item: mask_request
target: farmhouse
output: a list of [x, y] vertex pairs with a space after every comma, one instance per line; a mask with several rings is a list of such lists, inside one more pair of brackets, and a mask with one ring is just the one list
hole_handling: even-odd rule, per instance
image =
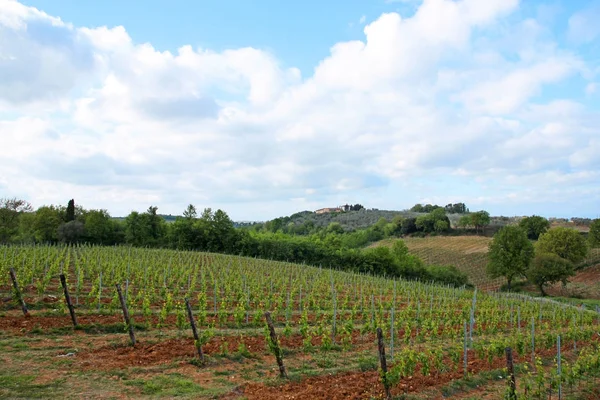
[[341, 212], [344, 210], [340, 207], [337, 207], [333, 208], [325, 208], [319, 209], [315, 211], [316, 214], [320, 214], [336, 212]]

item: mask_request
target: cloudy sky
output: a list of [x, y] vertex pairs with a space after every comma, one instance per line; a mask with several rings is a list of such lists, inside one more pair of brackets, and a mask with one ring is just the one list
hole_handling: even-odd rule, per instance
[[600, 205], [600, 0], [396, 0], [304, 1], [254, 0], [158, 1], [0, 0], [0, 197], [18, 196], [36, 205], [66, 203], [71, 197], [87, 208], [107, 208], [115, 217], [156, 204], [161, 213], [180, 214], [187, 204], [224, 209], [236, 220], [263, 220], [303, 210], [354, 202], [381, 209], [405, 209], [418, 202], [444, 203], [462, 201], [472, 209], [488, 209], [493, 215], [599, 216]]

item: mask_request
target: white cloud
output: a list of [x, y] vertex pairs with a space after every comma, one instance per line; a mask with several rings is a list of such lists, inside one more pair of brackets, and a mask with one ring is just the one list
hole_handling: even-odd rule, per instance
[[[251, 47], [216, 51], [183, 45], [176, 52], [158, 51], [149, 43], [134, 43], [124, 27], [76, 27], [13, 1], [0, 3], [0, 136], [7, 145], [0, 148], [1, 186], [11, 193], [29, 198], [37, 205], [73, 197], [86, 207], [109, 207], [116, 215], [157, 203], [164, 212], [179, 212], [188, 202], [234, 210], [236, 219], [257, 219], [352, 199], [384, 208], [408, 206], [422, 197], [458, 196], [434, 184], [422, 186], [434, 194], [415, 193], [402, 185], [409, 180], [419, 188], [418, 179], [470, 179], [492, 190], [464, 198], [482, 204], [498, 204], [490, 199], [503, 196], [502, 185], [508, 185], [512, 198], [526, 195], [509, 176], [521, 176], [538, 196], [557, 175], [571, 176], [570, 167], [583, 176], [596, 176], [599, 167], [593, 160], [597, 145], [598, 119], [574, 99], [539, 99], [544, 88], [586, 70], [586, 61], [554, 43], [532, 19], [515, 21], [502, 19], [519, 8], [517, 0], [425, 0], [410, 19], [395, 13], [384, 14], [364, 27], [364, 39], [333, 44], [329, 55], [317, 65], [312, 76], [302, 77], [297, 68], [284, 68], [275, 54]], [[243, 202], [256, 212], [241, 213]], [[512, 40], [514, 30], [520, 32], [520, 42]]]
[[580, 43], [585, 43], [593, 41], [600, 36], [600, 26], [598, 22], [600, 19], [600, 4], [596, 1], [592, 1], [588, 7], [573, 14], [568, 21], [568, 37], [575, 42]]

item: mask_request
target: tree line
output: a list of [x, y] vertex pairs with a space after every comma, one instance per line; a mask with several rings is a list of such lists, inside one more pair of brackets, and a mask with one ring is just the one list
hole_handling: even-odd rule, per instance
[[188, 206], [181, 217], [177, 217], [174, 222], [168, 223], [161, 217], [156, 206], [151, 206], [144, 212], [133, 211], [122, 220], [113, 219], [106, 210], [87, 210], [71, 201], [65, 206], [43, 206], [34, 211], [30, 204], [19, 199], [0, 200], [0, 242], [7, 243], [35, 242], [40, 243], [87, 243], [101, 245], [128, 245], [144, 247], [158, 247], [224, 253], [299, 263], [387, 276], [436, 282], [458, 286], [468, 285], [467, 276], [451, 266], [427, 266], [418, 257], [409, 254], [405, 244], [400, 241], [392, 247], [361, 248], [366, 244], [402, 231], [402, 221], [389, 222], [383, 219], [367, 229], [346, 233], [336, 223], [305, 236], [258, 228], [254, 226], [237, 228], [225, 211], [206, 208], [200, 214], [192, 204]]

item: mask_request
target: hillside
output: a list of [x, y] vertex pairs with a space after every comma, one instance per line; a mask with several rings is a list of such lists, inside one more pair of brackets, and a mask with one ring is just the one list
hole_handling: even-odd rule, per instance
[[[432, 236], [434, 237], [416, 238], [407, 238], [403, 239], [409, 249], [410, 253], [414, 254], [421, 258], [426, 264], [443, 265], [452, 265], [468, 275], [469, 281], [481, 290], [494, 290], [499, 289], [502, 284], [505, 283], [505, 279], [491, 279], [486, 275], [485, 270], [487, 262], [487, 256], [488, 246], [491, 238], [479, 236]], [[396, 239], [388, 239], [371, 245], [372, 247], [381, 246], [391, 246]]]
[[[414, 399], [476, 396], [483, 387], [494, 398], [502, 398], [504, 347], [512, 347], [516, 366], [523, 367], [534, 353], [546, 365], [552, 365], [558, 334], [563, 336], [563, 356], [572, 365], [585, 366], [598, 357], [597, 313], [541, 299], [445, 287], [259, 259], [198, 252], [80, 245], [76, 246], [22, 246], [0, 247], [5, 256], [0, 262], [0, 398], [94, 398], [144, 398], [311, 399], [383, 398], [377, 351], [377, 327], [382, 329], [392, 394], [399, 398], [408, 393]], [[600, 368], [593, 364], [564, 394], [573, 394], [592, 385]], [[74, 329], [58, 275], [65, 274], [76, 319]], [[459, 248], [470, 254], [481, 254], [484, 240], [478, 243], [447, 245], [448, 250]], [[549, 387], [553, 374], [542, 367], [536, 370], [536, 382]], [[188, 298], [199, 338], [194, 340], [185, 306]], [[265, 324], [265, 312], [269, 310], [277, 337], [273, 342]], [[14, 265], [19, 291], [14, 297], [8, 272]], [[535, 348], [529, 347], [529, 322], [535, 320]], [[281, 379], [274, 355], [281, 355], [285, 373]], [[133, 320], [123, 326], [122, 303]], [[30, 309], [24, 317], [20, 300]], [[412, 248], [425, 247], [422, 242], [411, 243]], [[519, 380], [535, 378], [521, 373]], [[116, 286], [124, 295], [121, 303]], [[477, 381], [477, 389], [467, 383]]]
[[[443, 265], [452, 265], [468, 275], [469, 281], [481, 290], [497, 290], [506, 282], [504, 278], [490, 279], [486, 273], [488, 245], [492, 239], [488, 237], [476, 236], [432, 236], [434, 237], [416, 238], [411, 237], [402, 239], [406, 244], [410, 252], [420, 257], [426, 264]], [[559, 289], [559, 284], [553, 288], [552, 293], [563, 295], [571, 294], [588, 298], [600, 298], [600, 278], [598, 274], [588, 273], [588, 268], [600, 263], [600, 248], [590, 250], [587, 258], [581, 264], [581, 270], [576, 277], [571, 278], [572, 283], [568, 284], [566, 288]], [[384, 246], [391, 246], [396, 239], [387, 239], [373, 244], [369, 247]], [[599, 279], [590, 280], [591, 276]]]

